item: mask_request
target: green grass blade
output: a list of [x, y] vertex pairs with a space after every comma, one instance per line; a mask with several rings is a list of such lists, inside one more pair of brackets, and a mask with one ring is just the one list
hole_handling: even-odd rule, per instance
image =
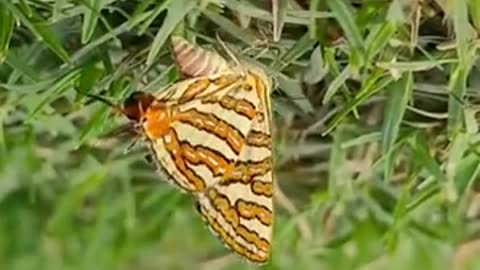
[[329, 85], [326, 91], [325, 95], [323, 99], [322, 104], [326, 104], [330, 102], [333, 96], [337, 93], [340, 88], [345, 86], [345, 84], [346, 80], [350, 78], [351, 75], [350, 66], [346, 66], [340, 73]]
[[18, 8], [13, 4], [6, 0], [0, 0], [7, 9], [29, 29], [40, 40], [44, 42], [47, 47], [51, 50], [61, 59], [65, 62], [69, 62], [69, 56], [61, 43], [58, 39], [54, 31], [50, 27], [46, 21], [38, 14], [34, 13], [30, 16], [23, 11], [23, 10]]
[[56, 21], [62, 16], [62, 12], [65, 7], [67, 0], [55, 0], [55, 3], [53, 7], [52, 20], [52, 21]]
[[422, 188], [419, 193], [414, 196], [408, 203], [406, 207], [408, 212], [414, 211], [416, 209], [422, 206], [427, 201], [439, 195], [440, 190], [440, 186], [438, 182], [436, 181], [430, 181], [427, 185]]
[[472, 59], [475, 59], [476, 49], [470, 42], [476, 37], [468, 20], [468, 5], [467, 1], [453, 1], [451, 7], [451, 15], [455, 32], [457, 54], [459, 62], [450, 78], [449, 86], [450, 94], [448, 112], [449, 114], [447, 131], [448, 129], [448, 137], [453, 138], [458, 131], [463, 127], [463, 104], [460, 104], [464, 99], [468, 74], [472, 64]]
[[453, 140], [449, 150], [448, 158], [445, 166], [446, 176], [448, 181], [446, 184], [446, 191], [447, 199], [451, 202], [455, 202], [458, 198], [458, 192], [455, 181], [458, 173], [458, 169], [460, 165], [463, 161], [463, 157], [469, 149], [470, 135], [466, 133], [458, 133]]
[[469, 3], [469, 10], [472, 21], [477, 30], [480, 29], [480, 1], [474, 0], [470, 0]]
[[346, 141], [341, 145], [342, 149], [346, 150], [345, 149], [357, 146], [359, 146], [380, 141], [382, 137], [382, 136], [381, 132], [377, 131], [377, 132], [368, 133], [354, 138]]
[[62, 78], [52, 85], [50, 89], [44, 93], [42, 93], [41, 97], [38, 97], [38, 103], [32, 108], [30, 113], [29, 113], [26, 122], [30, 121], [34, 117], [35, 117], [37, 113], [41, 111], [43, 107], [56, 98], [72, 87], [78, 78], [80, 74], [80, 70], [75, 70], [65, 75], [63, 78]]
[[[154, 0], [143, 0], [145, 1], [141, 1], [138, 5], [137, 4], [134, 11], [132, 17], [136, 17], [139, 16], [145, 12], [145, 11], [148, 7], [158, 1]], [[167, 3], [167, 1], [164, 1], [163, 4]]]
[[464, 96], [466, 92], [466, 86], [468, 74], [464, 66], [458, 64], [455, 69], [451, 74], [448, 88], [450, 93], [448, 107], [448, 113], [447, 134], [449, 138], [453, 138], [456, 134], [458, 132], [462, 129], [464, 120], [463, 108], [463, 104]]
[[418, 133], [408, 140], [410, 146], [414, 152], [414, 159], [426, 169], [435, 179], [437, 181], [441, 183], [447, 183], [447, 176], [443, 173], [441, 168], [437, 161], [431, 156], [429, 146], [425, 137], [422, 134]]
[[384, 110], [384, 114], [382, 132], [382, 153], [385, 158], [384, 167], [384, 180], [388, 182], [391, 177], [394, 164], [395, 161], [392, 154], [392, 149], [398, 137], [400, 128], [407, 105], [412, 95], [413, 83], [413, 75], [410, 73], [404, 73], [401, 79], [393, 84], [388, 93], [387, 100]]
[[469, 50], [469, 46], [471, 42], [475, 37], [474, 31], [471, 26], [468, 19], [468, 1], [452, 1], [452, 13], [454, 30], [455, 32], [457, 53], [460, 61], [460, 65], [464, 66], [468, 66], [471, 61]]
[[310, 56], [309, 64], [308, 68], [305, 72], [304, 75], [304, 81], [309, 84], [313, 84], [317, 83], [323, 79], [324, 77], [328, 72], [328, 71], [324, 62], [322, 54], [322, 49], [320, 45], [317, 45]]
[[5, 56], [8, 50], [11, 38], [13, 33], [14, 27], [14, 19], [11, 12], [0, 3], [0, 65], [4, 60]]
[[[144, 34], [148, 29], [157, 17], [164, 11], [168, 8], [169, 1], [164, 1], [163, 3], [157, 6], [153, 9], [153, 14], [146, 19], [145, 22], [140, 25], [138, 31], [139, 35]], [[135, 16], [137, 16], [141, 15], [140, 11], [138, 11], [138, 15]]]
[[443, 59], [441, 60], [428, 60], [420, 61], [398, 62], [377, 62], [375, 66], [388, 70], [392, 70], [396, 72], [415, 71], [422, 71], [429, 70], [435, 68], [442, 69], [442, 65], [446, 64], [455, 63], [458, 61], [455, 59]]
[[473, 154], [469, 154], [459, 161], [456, 167], [454, 182], [456, 190], [456, 192], [460, 198], [468, 198], [468, 196], [465, 196], [466, 194], [475, 182], [478, 181], [478, 177], [480, 172], [480, 159], [478, 154], [474, 153]]
[[128, 21], [122, 24], [101, 36], [94, 40], [89, 43], [81, 49], [76, 52], [72, 57], [72, 63], [78, 62], [86, 55], [87, 55], [94, 50], [99, 46], [107, 42], [121, 34], [131, 30], [133, 28], [151, 16], [151, 12], [145, 12], [139, 16], [135, 17]]
[[[249, 16], [255, 18], [265, 21], [274, 22], [271, 12], [260, 8], [248, 1], [232, 1], [228, 0], [230, 1], [225, 1], [225, 6], [243, 15]], [[329, 18], [333, 17], [330, 12], [314, 11], [310, 12], [306, 10], [296, 9], [286, 9], [286, 13], [284, 17], [284, 22], [291, 24], [304, 25], [308, 26], [312, 17], [316, 19], [323, 18]]]
[[315, 12], [321, 8], [319, 7], [323, 7], [324, 3], [323, 1], [317, 0], [312, 0], [311, 2], [310, 0], [309, 11], [309, 16], [310, 14], [309, 23], [309, 30], [310, 38], [312, 39], [316, 39], [320, 37], [320, 33], [323, 33], [322, 25], [325, 25], [324, 20], [319, 19], [314, 16]]
[[65, 224], [69, 221], [73, 221], [73, 216], [72, 215], [78, 211], [76, 210], [80, 207], [83, 200], [88, 194], [98, 188], [104, 181], [107, 174], [106, 168], [102, 167], [90, 173], [85, 177], [77, 184], [68, 191], [63, 194], [59, 201], [56, 209], [53, 215], [50, 219], [48, 225], [49, 231], [57, 233], [64, 231], [65, 227], [70, 227]]
[[330, 172], [328, 180], [328, 188], [330, 197], [338, 199], [350, 194], [344, 193], [347, 191], [350, 184], [349, 170], [346, 166], [346, 151], [341, 147], [345, 140], [345, 132], [340, 126], [336, 131], [335, 129], [334, 141], [331, 149], [329, 163], [329, 170]]
[[364, 60], [365, 47], [361, 32], [355, 22], [356, 17], [350, 6], [345, 3], [345, 1], [331, 0], [327, 0], [327, 3], [344, 32], [351, 45], [353, 51], [357, 52]]
[[[111, 126], [114, 123], [111, 121], [107, 121], [108, 117], [111, 112], [111, 108], [101, 103], [101, 107], [92, 114], [90, 118], [81, 130], [79, 130], [79, 134], [74, 143], [74, 147], [77, 148], [81, 146], [92, 136], [97, 135], [97, 132]], [[132, 86], [129, 81], [123, 80], [117, 80], [109, 84], [109, 93], [123, 93], [128, 92], [128, 88]]]
[[167, 14], [162, 26], [157, 33], [153, 41], [152, 46], [147, 57], [146, 63], [148, 66], [152, 65], [159, 53], [162, 47], [167, 40], [169, 36], [175, 28], [179, 22], [181, 22], [184, 18], [195, 6], [195, 1], [187, 0], [170, 0], [169, 4], [167, 8]]
[[[11, 67], [22, 76], [28, 81], [34, 83], [32, 82], [37, 82], [39, 79], [39, 74], [35, 72], [35, 70], [29, 65], [28, 60], [23, 55], [19, 55], [13, 51], [9, 51], [9, 52], [6, 56], [5, 63]], [[23, 88], [23, 86], [17, 85], [21, 88]]]
[[368, 59], [372, 59], [383, 50], [389, 43], [391, 39], [394, 35], [397, 29], [396, 24], [392, 22], [387, 22], [381, 25], [373, 28], [373, 29], [366, 38], [365, 43], [367, 50], [366, 54]]
[[279, 85], [279, 86], [292, 100], [304, 113], [310, 113], [314, 111], [314, 109], [307, 99], [302, 91], [301, 84], [296, 80], [290, 78], [279, 72], [275, 73], [275, 78]]
[[87, 43], [91, 38], [93, 35], [99, 19], [98, 14], [100, 14], [101, 9], [103, 2], [103, 0], [85, 0], [85, 3], [88, 4], [88, 5], [85, 10], [83, 18], [82, 33], [81, 40], [83, 44]]
[[411, 193], [410, 191], [411, 187], [411, 183], [414, 183], [413, 178], [415, 177], [409, 177], [407, 185], [404, 186], [401, 191], [399, 197], [395, 206], [395, 209], [393, 213], [393, 223], [385, 237], [387, 246], [390, 251], [394, 251], [398, 244], [398, 240], [399, 232], [401, 232], [401, 227], [407, 224], [410, 220], [407, 214], [408, 214], [407, 207], [411, 197]]
[[254, 33], [248, 29], [244, 29], [240, 27], [229, 19], [215, 12], [211, 11], [205, 8], [202, 12], [207, 18], [222, 28], [233, 37], [240, 40], [246, 44], [253, 44], [257, 39]]
[[385, 75], [377, 70], [376, 72], [371, 72], [370, 76], [364, 81], [366, 81], [364, 85], [360, 91], [355, 97], [355, 98], [348, 102], [344, 109], [337, 115], [335, 117], [322, 134], [325, 135], [332, 131], [335, 127], [339, 125], [342, 120], [360, 104], [376, 93], [382, 90], [390, 84], [394, 79], [390, 77], [382, 77]]
[[91, 138], [91, 136], [96, 135], [95, 131], [101, 130], [106, 125], [108, 118], [110, 112], [108, 107], [104, 106], [94, 112], [90, 117], [85, 125], [80, 132], [77, 139], [75, 139], [74, 148], [77, 149], [84, 144], [87, 140]]
[[6, 129], [4, 126], [4, 124], [8, 118], [7, 118], [9, 114], [14, 108], [13, 104], [14, 96], [10, 94], [0, 107], [0, 170], [2, 169], [4, 164], [8, 161], [7, 154], [8, 147], [6, 143]]
[[281, 71], [283, 69], [293, 61], [297, 59], [303, 55], [307, 52], [310, 51], [317, 42], [316, 40], [311, 39], [308, 33], [305, 33], [299, 40], [275, 61], [270, 65], [270, 68], [277, 71]]
[[94, 87], [97, 82], [97, 81], [102, 75], [102, 70], [96, 67], [97, 66], [93, 63], [87, 63], [81, 70], [81, 72], [78, 85], [78, 91], [82, 93], [89, 93]]
[[278, 42], [280, 40], [283, 27], [285, 23], [284, 19], [285, 19], [286, 12], [287, 6], [287, 0], [272, 0], [272, 4], [273, 24], [273, 38], [274, 42]]

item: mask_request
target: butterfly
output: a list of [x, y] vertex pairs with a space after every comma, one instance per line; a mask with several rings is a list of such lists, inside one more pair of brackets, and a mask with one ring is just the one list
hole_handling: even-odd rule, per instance
[[220, 238], [229, 249], [250, 261], [256, 263], [265, 263], [270, 258], [273, 217], [273, 176], [270, 93], [272, 89], [272, 82], [262, 69], [249, 63], [231, 64], [217, 53], [194, 45], [182, 37], [172, 36], [172, 51], [178, 68], [185, 78], [156, 93], [134, 92], [125, 101], [119, 110], [135, 125], [149, 147], [160, 174], [166, 176], [166, 180], [194, 197], [198, 211], [211, 231]]

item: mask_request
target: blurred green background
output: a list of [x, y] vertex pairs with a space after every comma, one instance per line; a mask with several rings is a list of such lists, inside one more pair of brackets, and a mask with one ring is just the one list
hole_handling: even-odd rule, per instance
[[[356, 0], [266, 0], [262, 1], [232, 0], [0, 0], [0, 269], [16, 270], [37, 269], [271, 269], [390, 269], [480, 269], [480, 201], [478, 179], [480, 155], [478, 124], [480, 74], [477, 49], [480, 26], [480, 1]], [[131, 138], [114, 132], [126, 120], [111, 111], [106, 105], [90, 100], [77, 92], [99, 94], [119, 104], [133, 90], [155, 91], [180, 78], [172, 62], [168, 38], [173, 30], [206, 47], [222, 50], [216, 36], [220, 37], [236, 55], [256, 61], [266, 69], [277, 84], [272, 97], [275, 120], [274, 137], [276, 183], [273, 252], [269, 263], [262, 266], [251, 265], [232, 255], [210, 233], [194, 210], [191, 198], [163, 182], [144, 158], [147, 150], [137, 146], [126, 154]]]

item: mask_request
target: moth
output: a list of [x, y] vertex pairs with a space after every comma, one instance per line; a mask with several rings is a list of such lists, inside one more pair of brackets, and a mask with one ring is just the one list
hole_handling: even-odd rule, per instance
[[161, 175], [167, 175], [166, 180], [194, 197], [197, 210], [213, 233], [218, 236], [228, 248], [251, 262], [262, 263], [267, 262], [270, 256], [273, 219], [273, 191], [271, 115], [270, 93], [272, 89], [272, 82], [262, 69], [249, 63], [230, 63], [217, 53], [194, 45], [182, 37], [175, 36], [171, 38], [173, 54], [178, 68], [187, 78], [179, 81], [165, 89], [155, 93], [135, 92], [128, 97], [120, 110], [136, 127], [150, 148], [154, 160]]

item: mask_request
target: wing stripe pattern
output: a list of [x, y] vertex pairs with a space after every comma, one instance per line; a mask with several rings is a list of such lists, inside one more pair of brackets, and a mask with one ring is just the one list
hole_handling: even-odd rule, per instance
[[269, 149], [271, 149], [271, 136], [260, 131], [258, 131], [252, 130], [249, 134], [246, 141], [247, 145], [258, 147], [265, 147]]
[[213, 232], [217, 234], [233, 250], [252, 261], [260, 263], [265, 262], [268, 258], [270, 250], [270, 242], [273, 214], [272, 196], [273, 192], [272, 179], [271, 138], [268, 120], [264, 116], [269, 112], [262, 112], [270, 109], [268, 102], [263, 99], [268, 97], [264, 91], [268, 90], [262, 83], [257, 81], [257, 77], [247, 77], [246, 82], [257, 88], [256, 95], [259, 99], [256, 105], [256, 113], [241, 152], [232, 170], [224, 176], [219, 184], [207, 187], [206, 192], [199, 194], [200, 213], [210, 226]]
[[188, 86], [185, 90], [182, 96], [179, 100], [179, 103], [184, 103], [193, 99], [207, 90], [210, 85], [210, 81], [208, 78], [204, 78], [195, 81]]
[[194, 127], [200, 130], [208, 132], [218, 137], [223, 140], [225, 140], [232, 150], [238, 155], [244, 143], [245, 138], [235, 126], [217, 117], [213, 114], [202, 113], [196, 109], [189, 109], [189, 110], [179, 113], [176, 115], [175, 119], [183, 123], [192, 125]]
[[256, 114], [256, 110], [254, 105], [247, 100], [243, 99], [238, 100], [232, 97], [226, 96], [222, 98], [219, 98], [215, 96], [211, 96], [206, 98], [202, 99], [202, 103], [207, 104], [218, 104], [225, 109], [234, 111], [236, 113], [242, 115], [246, 117], [252, 121]]
[[184, 90], [182, 95], [179, 100], [178, 103], [182, 104], [202, 96], [202, 94], [207, 94], [206, 91], [212, 83], [214, 84], [216, 93], [234, 84], [238, 81], [239, 76], [232, 74], [228, 74], [214, 79], [206, 78], [202, 78], [194, 81]]
[[205, 180], [200, 178], [188, 165], [186, 161], [194, 165], [202, 164], [207, 166], [215, 177], [225, 174], [230, 169], [232, 162], [227, 159], [220, 153], [213, 149], [210, 149], [204, 146], [198, 145], [194, 146], [186, 141], [179, 141], [178, 137], [174, 129], [170, 129], [169, 133], [164, 140], [165, 148], [174, 162], [176, 168], [195, 188], [198, 193], [206, 189]]
[[246, 219], [258, 219], [262, 223], [268, 226], [272, 224], [272, 212], [266, 207], [260, 203], [249, 201], [239, 198], [236, 200], [235, 204], [231, 203], [230, 199], [226, 195], [222, 194], [217, 190], [213, 189], [208, 189], [207, 195], [210, 200], [213, 204], [216, 209], [221, 212], [226, 216], [231, 217], [226, 219], [231, 221], [230, 223], [235, 229], [239, 223], [239, 217]]
[[266, 197], [271, 198], [273, 194], [273, 188], [272, 183], [268, 182], [256, 181], [252, 181], [250, 184], [252, 192], [257, 195]]
[[[199, 210], [203, 215], [214, 233], [220, 236], [227, 246], [249, 259], [255, 262], [264, 262], [266, 256], [268, 256], [270, 245], [269, 240], [263, 237], [254, 229], [248, 228], [253, 226], [246, 226], [242, 220], [251, 218], [241, 217], [240, 210], [234, 206], [232, 204], [226, 195], [220, 193], [213, 188], [209, 188], [206, 194], [207, 198], [203, 201], [199, 201]], [[272, 217], [272, 212], [265, 213], [265, 222], [271, 226], [271, 217], [269, 221], [268, 215]], [[243, 208], [243, 211], [248, 210]]]
[[[208, 215], [203, 215], [204, 219], [210, 227], [214, 234], [218, 235], [221, 240], [230, 248], [239, 254], [243, 256], [249, 260], [258, 263], [262, 263], [266, 261], [265, 257], [268, 257], [268, 253], [263, 252], [259, 251], [256, 245], [252, 245], [238, 239], [237, 234], [239, 232], [230, 231], [232, 232], [227, 232], [224, 228], [227, 226], [222, 216], [221, 217], [218, 212], [216, 214]], [[198, 203], [200, 213], [204, 213], [207, 206], [200, 203]]]
[[251, 202], [240, 199], [235, 203], [235, 209], [238, 209], [238, 213], [242, 218], [249, 219], [258, 219], [260, 222], [266, 226], [270, 226], [273, 222], [272, 211], [270, 211], [267, 207]]
[[271, 171], [271, 160], [268, 158], [260, 161], [242, 161], [237, 163], [234, 169], [229, 176], [229, 177], [224, 179], [224, 183], [233, 182], [231, 183], [238, 182], [244, 183], [246, 184], [251, 182], [251, 180], [257, 176], [261, 176], [266, 174]]
[[178, 171], [178, 173], [184, 177], [192, 188], [187, 188], [192, 190], [199, 191], [205, 190], [206, 184], [204, 180], [193, 170], [188, 166], [184, 158], [187, 157], [194, 160], [198, 158], [196, 154], [194, 155], [190, 155], [189, 148], [185, 149], [180, 143], [174, 130], [170, 130], [168, 135], [164, 138], [165, 144], [165, 148], [170, 155], [174, 165]]
[[[257, 232], [250, 230], [240, 223], [240, 217], [244, 218], [246, 217], [241, 216], [241, 212], [234, 207], [232, 205], [227, 196], [219, 193], [214, 189], [210, 189], [207, 191], [207, 195], [212, 205], [223, 217], [229, 224], [232, 228], [238, 232], [239, 236], [243, 238], [245, 241], [255, 245], [256, 247], [266, 251], [268, 251], [268, 241], [259, 236]], [[271, 225], [271, 218], [265, 217], [267, 225]], [[271, 212], [267, 210], [268, 213], [262, 213], [271, 217]], [[252, 204], [258, 207], [262, 207], [252, 202]], [[249, 215], [248, 219], [251, 219], [251, 216]]]
[[171, 129], [164, 140], [165, 149], [170, 153], [171, 157], [175, 162], [176, 168], [196, 187], [198, 191], [203, 191], [205, 188], [204, 180], [200, 179], [193, 171], [188, 169], [188, 166], [184, 163], [187, 161], [194, 165], [203, 164], [209, 168], [213, 176], [219, 176], [224, 175], [227, 171], [231, 170], [229, 177], [223, 179], [222, 184], [232, 183], [239, 182], [252, 185], [252, 190], [256, 193], [268, 196], [271, 192], [271, 183], [262, 183], [258, 181], [252, 180], [255, 176], [265, 175], [271, 171], [271, 161], [269, 158], [259, 161], [242, 161], [235, 163], [228, 159], [221, 153], [213, 149], [200, 145], [193, 146], [187, 141], [180, 141], [175, 130]]

